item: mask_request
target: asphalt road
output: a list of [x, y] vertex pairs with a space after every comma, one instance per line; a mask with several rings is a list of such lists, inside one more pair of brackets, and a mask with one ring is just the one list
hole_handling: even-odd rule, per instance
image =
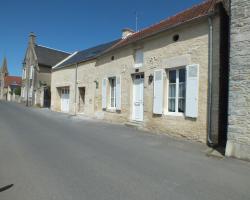
[[6, 191], [0, 192], [0, 200], [225, 200], [250, 200], [250, 163], [232, 159], [217, 159], [206, 156], [204, 152], [206, 148], [205, 145], [174, 139], [161, 135], [154, 135], [118, 125], [109, 124], [103, 122], [79, 118], [52, 112], [48, 110], [27, 108], [17, 104], [0, 102], [0, 187], [11, 184], [15, 184]]

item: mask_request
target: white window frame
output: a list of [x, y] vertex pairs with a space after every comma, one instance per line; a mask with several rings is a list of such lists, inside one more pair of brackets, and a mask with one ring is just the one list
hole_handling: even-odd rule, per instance
[[[186, 74], [186, 66], [184, 66], [182, 67], [169, 69], [167, 70], [168, 76], [168, 84], [167, 93], [168, 91], [167, 96], [167, 102], [166, 115], [175, 116], [183, 116], [184, 118], [185, 114], [185, 109], [184, 112], [180, 112], [178, 111], [179, 97], [179, 70], [184, 69]], [[170, 82], [170, 74], [169, 72], [172, 71], [176, 71], [176, 86], [175, 103], [175, 112], [173, 112], [169, 111], [169, 98]], [[185, 91], [186, 89], [186, 79], [185, 81]], [[186, 99], [185, 100], [186, 102]]]
[[[134, 64], [135, 62], [134, 66], [135, 68], [139, 68], [143, 66], [144, 60], [144, 53], [142, 48], [138, 49], [135, 50], [134, 59]], [[141, 58], [140, 59], [137, 57], [140, 56]], [[138, 60], [139, 60], [141, 62], [138, 62]]]
[[23, 80], [26, 79], [26, 70], [27, 69], [23, 68], [23, 75], [22, 76]]
[[[110, 93], [109, 98], [110, 96], [110, 101], [109, 108], [112, 109], [116, 109], [116, 77], [109, 77], [109, 81]], [[113, 87], [114, 93], [114, 98], [113, 96], [114, 102], [114, 106], [112, 106], [112, 95], [111, 97], [112, 93], [111, 80], [115, 81], [114, 82], [114, 89]]]

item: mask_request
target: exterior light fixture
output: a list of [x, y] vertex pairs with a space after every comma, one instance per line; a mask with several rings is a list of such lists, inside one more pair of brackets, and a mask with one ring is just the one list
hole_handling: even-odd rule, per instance
[[154, 78], [152, 74], [150, 74], [149, 77], [149, 83], [152, 83], [153, 79]]
[[96, 85], [96, 89], [100, 88], [99, 87], [99, 82], [96, 80], [94, 81]]

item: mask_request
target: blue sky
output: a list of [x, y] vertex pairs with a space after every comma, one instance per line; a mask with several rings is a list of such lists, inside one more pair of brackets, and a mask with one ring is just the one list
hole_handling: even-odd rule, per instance
[[119, 0], [21, 0], [10, 0], [6, 1], [2, 1], [0, 5], [0, 59], [1, 65], [5, 54], [8, 61], [9, 70], [11, 75], [21, 75], [22, 62], [27, 46], [29, 32], [33, 31], [37, 36], [37, 43], [43, 45], [62, 50], [72, 52], [80, 50], [121, 37], [121, 29], [129, 27], [135, 30], [135, 10], [139, 15], [138, 25], [139, 29], [149, 26], [196, 4], [202, 2], [202, 0], [130, 0], [123, 1]]

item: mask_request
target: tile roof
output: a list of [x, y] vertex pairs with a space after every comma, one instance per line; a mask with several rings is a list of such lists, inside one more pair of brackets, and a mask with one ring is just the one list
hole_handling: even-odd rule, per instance
[[11, 85], [16, 85], [21, 86], [22, 81], [21, 77], [13, 76], [6, 76], [4, 79], [4, 86], [5, 88]]
[[38, 59], [38, 64], [44, 65], [52, 67], [53, 66], [70, 55], [70, 53], [65, 52], [58, 50], [47, 47], [46, 47], [39, 45], [35, 45], [35, 49], [36, 55]]
[[87, 49], [86, 49], [82, 51], [77, 52], [65, 59], [65, 61], [63, 61], [54, 66], [53, 69], [61, 68], [63, 67], [72, 65], [78, 63], [93, 59], [97, 57], [106, 50], [121, 40], [117, 40], [103, 44]]
[[106, 51], [107, 52], [112, 50], [123, 46], [137, 41], [148, 37], [169, 29], [176, 26], [192, 20], [195, 19], [206, 16], [213, 12], [217, 3], [221, 1], [222, 0], [207, 0], [199, 4], [194, 6], [186, 10], [164, 20], [160, 22], [142, 30], [134, 33], [119, 42]]

